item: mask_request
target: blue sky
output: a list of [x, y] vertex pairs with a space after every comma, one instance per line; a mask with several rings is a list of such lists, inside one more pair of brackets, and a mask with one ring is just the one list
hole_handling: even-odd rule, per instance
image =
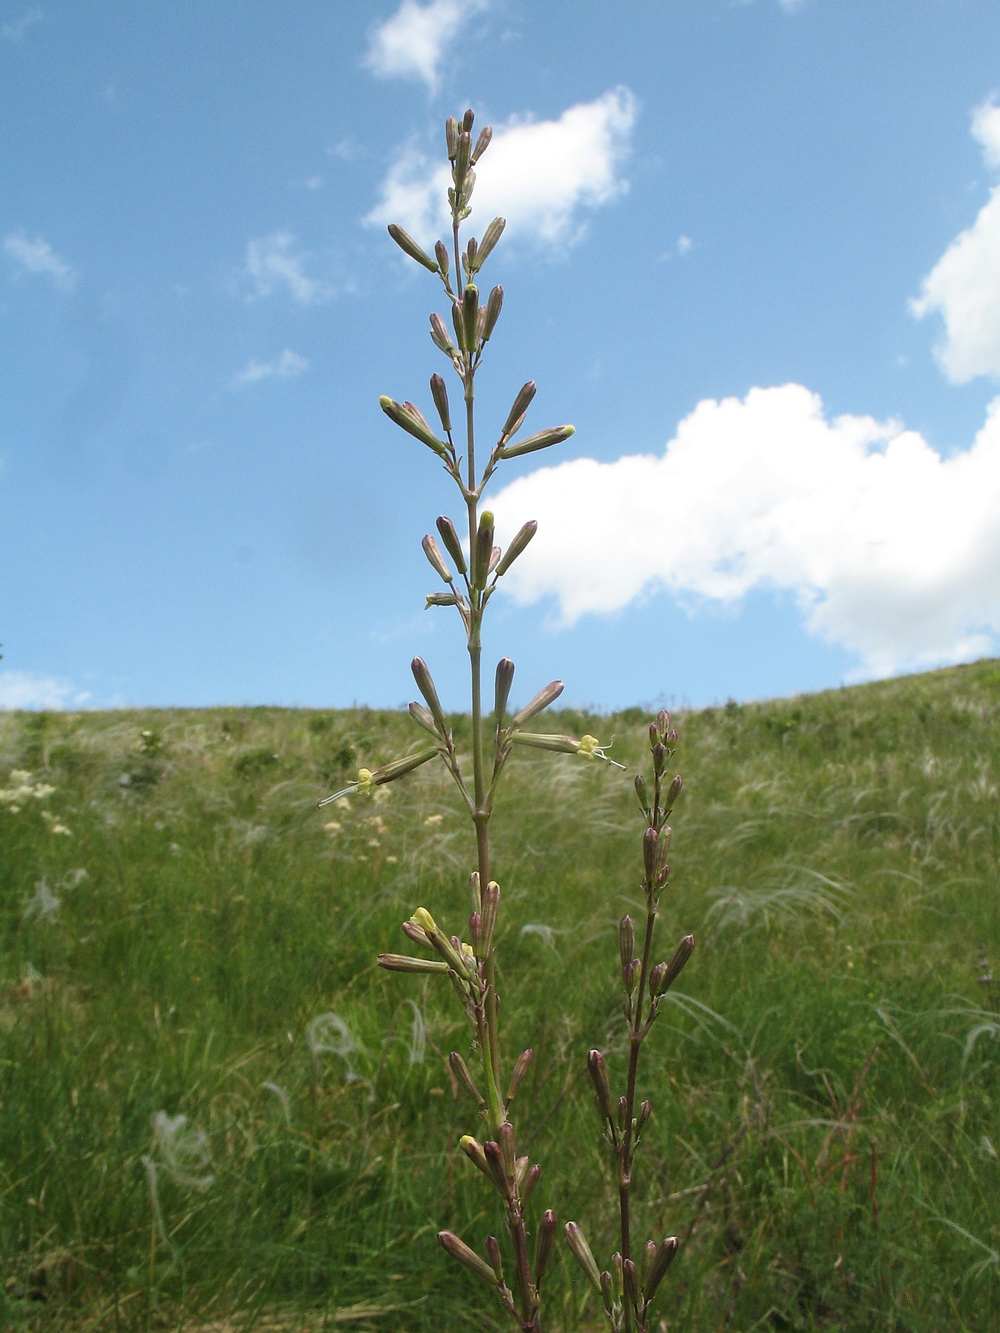
[[381, 393], [429, 406], [428, 376], [446, 365], [427, 337], [427, 314], [442, 307], [435, 279], [403, 258], [384, 232], [393, 218], [433, 241], [445, 117], [471, 107], [497, 134], [478, 171], [474, 231], [502, 212], [510, 223], [484, 277], [505, 287], [505, 308], [478, 381], [484, 431], [500, 423], [522, 382], [538, 382], [529, 428], [573, 421], [578, 432], [557, 450], [506, 463], [493, 492], [501, 533], [537, 517], [540, 533], [492, 604], [486, 654], [518, 663], [515, 701], [555, 676], [566, 680], [566, 701], [597, 708], [775, 696], [998, 653], [1000, 618], [1000, 6], [989, 0], [667, 0], [662, 5], [455, 0], [357, 5], [304, 0], [141, 6], [0, 0], [0, 95], [6, 131], [0, 151], [0, 533], [0, 707], [253, 704], [398, 706], [414, 695], [407, 663], [418, 652], [430, 661], [448, 707], [463, 707], [464, 651], [453, 612], [421, 609], [435, 582], [418, 541], [457, 501], [430, 453], [388, 423], [376, 404]]

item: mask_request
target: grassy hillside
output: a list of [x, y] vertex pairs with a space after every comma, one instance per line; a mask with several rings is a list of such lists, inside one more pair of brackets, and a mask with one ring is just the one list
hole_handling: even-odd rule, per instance
[[[393, 1331], [503, 1328], [492, 1299], [439, 1251], [433, 1233], [449, 1225], [476, 1242], [497, 1226], [489, 1194], [455, 1142], [476, 1123], [468, 1103], [454, 1101], [444, 1056], [468, 1044], [448, 987], [378, 971], [375, 953], [404, 946], [398, 924], [420, 904], [457, 932], [467, 911], [468, 833], [444, 777], [429, 766], [379, 794], [318, 810], [315, 802], [358, 768], [396, 755], [416, 739], [410, 719], [392, 713], [225, 709], [65, 714], [0, 714], [0, 1249], [0, 1326], [144, 1330], [278, 1310]], [[1000, 1329], [1000, 986], [981, 978], [1000, 967], [1000, 662], [769, 703], [711, 709], [679, 717], [678, 767], [687, 781], [678, 809], [661, 950], [692, 929], [699, 946], [649, 1044], [644, 1089], [656, 1106], [639, 1182], [640, 1229], [685, 1238], [661, 1307], [669, 1330], [987, 1331]], [[630, 778], [570, 756], [517, 756], [494, 827], [506, 915], [501, 949], [510, 1050], [530, 1042], [537, 1056], [519, 1098], [543, 1175], [536, 1199], [584, 1225], [596, 1250], [611, 1246], [614, 1200], [584, 1066], [590, 1045], [620, 1064], [615, 918], [637, 899], [639, 822]], [[550, 1270], [549, 1328], [599, 1327], [576, 1266], [561, 1255]], [[561, 714], [553, 728], [616, 735], [614, 754], [634, 771], [642, 761], [645, 715], [636, 710], [605, 720]]]

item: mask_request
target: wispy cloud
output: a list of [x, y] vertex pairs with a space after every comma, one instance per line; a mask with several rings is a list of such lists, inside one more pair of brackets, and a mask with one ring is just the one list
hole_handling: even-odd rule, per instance
[[442, 61], [461, 30], [475, 14], [486, 8], [485, 0], [433, 0], [424, 6], [412, 0], [404, 0], [398, 10], [387, 20], [373, 29], [364, 64], [378, 77], [416, 78], [425, 82], [432, 91], [438, 87]]
[[[579, 238], [583, 230], [582, 214], [616, 198], [629, 187], [622, 173], [636, 116], [636, 101], [629, 89], [619, 86], [592, 102], [571, 106], [557, 120], [535, 121], [529, 116], [517, 117], [496, 129], [490, 147], [478, 166], [473, 206], [484, 227], [494, 213], [503, 212], [510, 230], [549, 246], [567, 246]], [[364, 220], [371, 225], [395, 221], [428, 243], [448, 224], [446, 197], [451, 178], [448, 166], [431, 165], [422, 153], [411, 148], [396, 161], [383, 183], [381, 200]]]
[[243, 369], [233, 379], [233, 387], [241, 387], [272, 378], [284, 380], [294, 378], [305, 372], [309, 367], [308, 359], [286, 347], [277, 357], [270, 361], [264, 362], [251, 359]]
[[330, 299], [334, 294], [334, 287], [327, 282], [308, 276], [305, 269], [310, 257], [297, 246], [295, 239], [290, 233], [279, 231], [264, 237], [249, 241], [246, 249], [245, 272], [253, 287], [253, 294], [258, 297], [267, 296], [282, 290], [300, 304], [315, 304]]
[[35, 675], [28, 672], [3, 669], [0, 673], [0, 710], [26, 709], [61, 710], [84, 706], [91, 697], [89, 693], [79, 690], [65, 679]]
[[991, 650], [1000, 630], [1000, 397], [970, 448], [945, 460], [918, 433], [865, 416], [826, 417], [820, 398], [798, 384], [752, 389], [744, 399], [704, 400], [683, 420], [662, 455], [631, 455], [607, 464], [584, 458], [538, 471], [512, 483], [494, 498], [493, 509], [508, 538], [528, 518], [539, 519], [538, 535], [504, 581], [520, 603], [555, 597], [565, 624], [585, 614], [615, 612], [664, 588], [691, 604], [733, 604], [754, 588], [791, 591], [799, 602], [807, 629], [856, 653], [865, 671], [881, 674], [908, 667], [964, 660]]
[[[979, 375], [1000, 376], [1000, 183], [994, 187], [972, 226], [957, 236], [922, 283], [920, 296], [909, 303], [911, 312], [919, 318], [933, 312], [942, 315], [945, 333], [935, 350], [940, 365], [951, 382], [964, 383]], [[986, 166], [1000, 171], [1000, 108], [992, 97], [975, 110], [972, 121], [972, 134], [981, 145]]]
[[44, 20], [44, 12], [40, 7], [36, 6], [26, 11], [19, 19], [0, 24], [0, 38], [7, 41], [16, 42], [22, 41], [28, 29]]
[[32, 238], [22, 230], [8, 234], [3, 241], [3, 250], [19, 275], [30, 274], [48, 278], [61, 290], [70, 291], [74, 289], [77, 281], [77, 273], [71, 265], [53, 250], [50, 244], [39, 236]]

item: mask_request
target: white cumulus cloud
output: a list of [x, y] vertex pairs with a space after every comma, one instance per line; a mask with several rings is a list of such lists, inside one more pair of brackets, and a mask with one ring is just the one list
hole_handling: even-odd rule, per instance
[[83, 706], [90, 697], [89, 693], [80, 691], [64, 679], [40, 676], [28, 672], [13, 670], [1, 670], [0, 675], [0, 710], [60, 710]]
[[[570, 106], [557, 120], [537, 121], [528, 116], [516, 117], [495, 129], [493, 140], [478, 166], [473, 205], [482, 230], [496, 213], [506, 216], [510, 233], [521, 233], [548, 245], [571, 243], [581, 235], [581, 211], [609, 202], [628, 188], [621, 173], [636, 115], [635, 97], [626, 87], [617, 87], [591, 102]], [[365, 220], [370, 224], [398, 223], [428, 245], [448, 227], [447, 190], [451, 182], [450, 167], [431, 164], [421, 152], [410, 148], [394, 163], [382, 185], [382, 198]]]
[[462, 28], [475, 13], [486, 7], [483, 0], [433, 0], [424, 6], [412, 0], [404, 0], [398, 10], [388, 19], [373, 30], [365, 62], [366, 66], [379, 77], [413, 77], [423, 80], [432, 90], [437, 88], [442, 60]]
[[[944, 320], [944, 336], [935, 350], [940, 364], [950, 381], [964, 383], [979, 375], [1000, 376], [1000, 183], [994, 187], [972, 226], [958, 235], [923, 281], [919, 297], [910, 303], [911, 311], [919, 318], [936, 311]], [[992, 98], [978, 108], [973, 115], [972, 133], [983, 149], [985, 164], [1000, 171], [1000, 108]]]
[[74, 289], [77, 279], [76, 271], [41, 236], [32, 238], [23, 231], [17, 231], [7, 235], [3, 241], [3, 250], [19, 274], [32, 274], [48, 278], [60, 289], [70, 291]]
[[280, 231], [249, 241], [246, 250], [245, 271], [252, 284], [255, 296], [264, 297], [282, 289], [296, 301], [302, 304], [315, 304], [329, 299], [334, 293], [330, 284], [307, 275], [305, 268], [309, 256], [297, 247], [295, 239], [290, 233]]
[[234, 377], [233, 384], [235, 388], [272, 378], [281, 379], [295, 378], [305, 372], [309, 366], [308, 359], [286, 347], [277, 357], [270, 361], [263, 362], [253, 359]]
[[631, 455], [608, 464], [585, 458], [537, 471], [506, 486], [492, 502], [500, 530], [507, 540], [527, 518], [539, 519], [538, 536], [503, 581], [520, 603], [555, 597], [565, 624], [587, 613], [614, 612], [663, 588], [695, 607], [701, 601], [733, 604], [755, 587], [794, 593], [810, 631], [857, 654], [864, 673], [883, 674], [910, 667], [965, 660], [989, 651], [1000, 635], [1000, 397], [969, 449], [944, 459], [918, 433], [862, 416], [826, 417], [819, 397], [798, 384], [752, 389], [744, 399], [704, 400], [683, 420], [662, 455]]

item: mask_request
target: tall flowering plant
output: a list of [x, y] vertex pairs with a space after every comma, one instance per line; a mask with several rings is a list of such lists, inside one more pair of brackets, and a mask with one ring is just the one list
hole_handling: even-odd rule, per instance
[[[492, 140], [488, 126], [473, 137], [473, 111], [445, 123], [452, 184], [447, 193], [451, 217], [450, 246], [440, 239], [430, 255], [403, 228], [391, 223], [388, 233], [405, 254], [440, 280], [449, 315], [431, 314], [429, 335], [460, 384], [461, 407], [454, 414], [445, 379], [435, 372], [429, 386], [437, 425], [411, 402], [382, 397], [379, 405], [390, 420], [437, 456], [460, 494], [465, 545], [454, 520], [442, 515], [421, 546], [442, 587], [427, 597], [427, 606], [455, 608], [466, 642], [470, 671], [471, 756], [459, 755], [429, 669], [419, 656], [410, 664], [422, 701], [410, 703], [409, 714], [430, 740], [408, 755], [358, 772], [356, 780], [321, 804], [397, 780], [433, 759], [446, 765], [470, 818], [475, 839], [475, 867], [470, 876], [471, 909], [465, 939], [442, 926], [427, 908], [420, 905], [402, 927], [416, 954], [382, 953], [378, 964], [397, 973], [437, 974], [452, 986], [469, 1022], [470, 1060], [455, 1050], [449, 1056], [453, 1074], [474, 1108], [476, 1132], [462, 1136], [461, 1148], [498, 1195], [508, 1243], [488, 1235], [481, 1253], [449, 1229], [438, 1234], [445, 1251], [488, 1284], [522, 1333], [541, 1333], [541, 1287], [558, 1225], [553, 1210], [530, 1208], [542, 1169], [518, 1153], [512, 1103], [533, 1057], [529, 1048], [509, 1062], [500, 1037], [496, 939], [502, 893], [491, 862], [490, 827], [498, 786], [513, 751], [521, 745], [621, 767], [596, 737], [526, 731], [525, 727], [561, 695], [562, 681], [550, 682], [513, 715], [508, 708], [515, 666], [506, 656], [495, 667], [491, 720], [484, 710], [482, 627], [486, 608], [500, 581], [535, 536], [536, 522], [526, 521], [505, 550], [494, 544], [494, 515], [481, 504], [486, 486], [503, 462], [559, 444], [574, 434], [571, 424], [521, 434], [536, 385], [530, 381], [520, 388], [494, 442], [484, 447], [476, 440], [476, 378], [503, 309], [504, 289], [495, 285], [483, 301], [478, 277], [505, 230], [505, 219], [495, 218], [480, 236], [463, 240], [479, 162]], [[629, 1057], [625, 1093], [615, 1100], [604, 1055], [592, 1050], [587, 1062], [618, 1183], [620, 1245], [606, 1268], [599, 1266], [579, 1225], [568, 1222], [565, 1238], [600, 1299], [612, 1329], [644, 1332], [650, 1328], [650, 1303], [678, 1247], [673, 1237], [632, 1250], [631, 1189], [636, 1150], [652, 1108], [647, 1100], [636, 1106], [639, 1053], [664, 996], [694, 948], [691, 935], [684, 938], [668, 963], [653, 963], [653, 934], [659, 899], [668, 878], [669, 814], [682, 783], [666, 775], [676, 736], [664, 711], [651, 726], [652, 786], [639, 776], [634, 782], [644, 822], [642, 883], [647, 917], [639, 942], [631, 916], [622, 917], [618, 932]]]

